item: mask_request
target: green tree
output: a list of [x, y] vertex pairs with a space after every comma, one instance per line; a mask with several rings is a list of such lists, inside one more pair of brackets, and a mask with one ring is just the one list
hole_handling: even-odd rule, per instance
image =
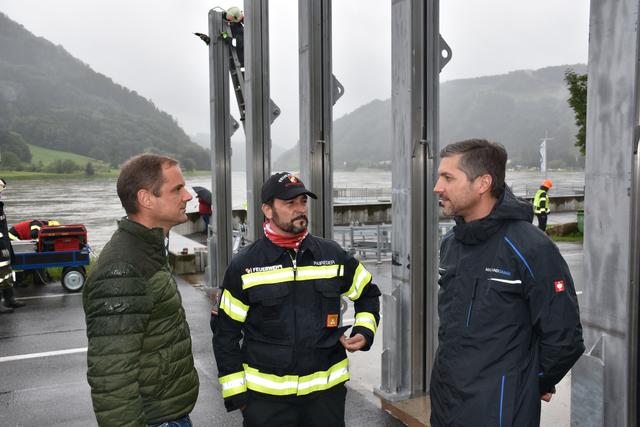
[[14, 153], [10, 151], [4, 151], [4, 149], [1, 153], [1, 158], [0, 165], [3, 169], [8, 170], [21, 170], [21, 163], [19, 157]]
[[91, 176], [95, 175], [95, 171], [91, 162], [89, 162], [86, 164], [85, 171], [85, 175], [90, 176]]
[[567, 100], [575, 115], [575, 122], [578, 128], [576, 139], [575, 146], [579, 147], [581, 154], [585, 156], [586, 150], [586, 123], [587, 101], [587, 74], [577, 74], [571, 69], [567, 69], [564, 78], [571, 96]]

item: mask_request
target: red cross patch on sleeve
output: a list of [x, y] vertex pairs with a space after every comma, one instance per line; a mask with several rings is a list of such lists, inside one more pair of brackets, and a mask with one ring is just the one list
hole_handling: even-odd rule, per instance
[[565, 282], [562, 280], [558, 280], [554, 281], [554, 289], [556, 293], [564, 292], [565, 290]]

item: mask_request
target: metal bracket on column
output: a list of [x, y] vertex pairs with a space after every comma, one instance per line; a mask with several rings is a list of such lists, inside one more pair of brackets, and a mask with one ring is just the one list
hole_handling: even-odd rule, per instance
[[230, 119], [230, 136], [231, 136], [239, 129], [240, 125], [239, 123], [234, 117], [230, 115], [229, 117]]
[[439, 72], [448, 64], [452, 57], [452, 50], [450, 47], [441, 35], [439, 35], [440, 53], [439, 52], [440, 63]]
[[271, 118], [271, 124], [280, 116], [281, 112], [281, 110], [277, 104], [272, 100], [270, 100]]
[[332, 105], [336, 105], [334, 104], [343, 96], [344, 92], [344, 87], [335, 76], [335, 75], [332, 74]]

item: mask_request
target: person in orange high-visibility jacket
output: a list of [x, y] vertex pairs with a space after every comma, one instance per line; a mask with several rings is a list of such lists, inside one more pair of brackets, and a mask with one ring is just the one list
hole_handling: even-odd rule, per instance
[[[261, 193], [265, 235], [236, 255], [231, 262], [224, 276], [218, 312], [212, 315], [213, 344], [226, 410], [242, 409], [245, 426], [286, 426], [325, 427], [344, 426], [346, 383], [350, 376], [346, 351], [365, 351], [370, 348], [380, 321], [379, 310], [380, 291], [363, 265], [333, 241], [312, 236], [307, 229], [307, 197], [317, 198], [298, 178], [286, 172], [273, 175], [264, 185]], [[341, 294], [354, 302], [355, 317], [349, 338], [342, 334], [350, 326], [341, 326]]]

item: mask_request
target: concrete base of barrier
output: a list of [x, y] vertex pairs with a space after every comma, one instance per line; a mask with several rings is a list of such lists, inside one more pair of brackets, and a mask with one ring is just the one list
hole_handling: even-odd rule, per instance
[[428, 396], [420, 396], [415, 398], [398, 401], [390, 401], [381, 398], [381, 408], [396, 418], [409, 427], [430, 427], [430, 400]]

